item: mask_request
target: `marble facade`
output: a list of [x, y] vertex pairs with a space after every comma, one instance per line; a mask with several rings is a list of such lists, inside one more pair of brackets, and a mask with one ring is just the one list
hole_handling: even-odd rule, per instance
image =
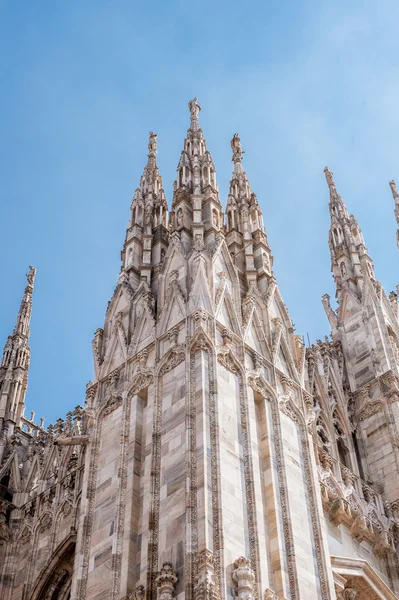
[[[93, 342], [95, 379], [87, 384], [85, 407], [78, 407], [46, 429], [23, 413], [29, 365], [29, 333], [35, 272], [31, 267], [15, 330], [6, 342], [0, 372], [0, 600], [234, 600], [346, 600], [393, 599], [399, 596], [399, 330], [397, 293], [386, 295], [377, 279], [360, 228], [337, 191], [332, 173], [326, 168], [331, 220], [329, 246], [339, 308], [332, 309], [328, 295], [322, 297], [332, 334], [308, 348], [296, 333], [273, 272], [273, 258], [267, 239], [261, 209], [244, 170], [240, 137], [236, 133], [231, 141], [233, 170], [225, 214], [220, 203], [215, 167], [197, 118], [201, 109], [196, 98], [189, 103], [190, 123], [178, 166], [172, 204], [169, 210], [156, 160], [157, 135], [150, 133], [147, 163], [132, 202], [118, 282], [106, 313], [104, 327], [95, 332]], [[397, 214], [397, 190], [391, 181]]]

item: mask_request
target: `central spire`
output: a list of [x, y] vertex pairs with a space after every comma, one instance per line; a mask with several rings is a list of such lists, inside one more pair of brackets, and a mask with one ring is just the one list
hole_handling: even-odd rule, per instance
[[174, 184], [174, 193], [171, 218], [171, 229], [178, 232], [182, 243], [187, 251], [194, 247], [200, 250], [204, 245], [210, 245], [214, 243], [215, 237], [223, 228], [223, 218], [216, 179], [216, 172], [214, 164], [198, 121], [198, 115], [201, 108], [196, 97], [188, 103], [190, 114], [190, 126], [187, 133], [177, 169], [177, 179]]

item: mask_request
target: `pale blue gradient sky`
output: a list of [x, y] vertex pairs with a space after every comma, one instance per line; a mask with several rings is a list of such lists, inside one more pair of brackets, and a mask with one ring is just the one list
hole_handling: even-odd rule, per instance
[[175, 171], [188, 123], [187, 101], [197, 95], [203, 108], [199, 118], [216, 166], [222, 201], [225, 205], [232, 167], [229, 140], [239, 131], [245, 152], [245, 168], [262, 207], [268, 236], [274, 256], [276, 276], [297, 331], [313, 340], [329, 332], [320, 299], [325, 291], [334, 296], [328, 252], [328, 192], [323, 172], [326, 163], [334, 173], [338, 190], [360, 223], [379, 278], [388, 292], [399, 282], [393, 203], [387, 181], [399, 176], [397, 143], [399, 130], [399, 61], [397, 24], [399, 20], [399, 4], [396, 0], [376, 1], [235, 1], [193, 2], [70, 1], [0, 2], [0, 55], [2, 138], [0, 161], [1, 201], [0, 224], [0, 345], [4, 343], [15, 322], [29, 263], [37, 267], [31, 339], [32, 358], [26, 407], [51, 422], [84, 399], [85, 384], [92, 376], [91, 339], [96, 328], [103, 325], [106, 307], [116, 283], [131, 199], [145, 163], [149, 130], [158, 132], [159, 163], [169, 204]]

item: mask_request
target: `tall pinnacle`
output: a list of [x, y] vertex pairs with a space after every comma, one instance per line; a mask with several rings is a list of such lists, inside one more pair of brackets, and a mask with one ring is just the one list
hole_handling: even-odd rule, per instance
[[332, 172], [326, 166], [324, 170], [330, 193], [329, 209], [331, 220], [329, 235], [329, 245], [331, 257], [331, 266], [337, 290], [337, 299], [341, 296], [344, 288], [350, 289], [360, 297], [362, 292], [365, 273], [373, 281], [375, 281], [374, 271], [372, 261], [368, 253], [360, 227], [353, 215], [349, 215], [343, 199], [337, 192]]
[[34, 286], [34, 282], [36, 274], [36, 270], [33, 266], [29, 266], [29, 273], [26, 275], [28, 284], [27, 284], [18, 314], [16, 326], [14, 330], [14, 334], [20, 334], [29, 337], [29, 327], [31, 315], [32, 307], [32, 297]]
[[398, 225], [397, 234], [397, 246], [399, 249], [399, 194], [394, 180], [391, 180], [389, 183], [391, 189], [395, 204], [395, 208], [394, 211], [396, 219]]
[[15, 327], [11, 336], [9, 336], [5, 345], [0, 366], [0, 418], [7, 418], [19, 425], [19, 421], [23, 412], [24, 401], [27, 387], [28, 373], [30, 358], [29, 338], [30, 328], [29, 329], [32, 309], [32, 296], [36, 271], [34, 267], [30, 266], [27, 276], [27, 284], [20, 307]]

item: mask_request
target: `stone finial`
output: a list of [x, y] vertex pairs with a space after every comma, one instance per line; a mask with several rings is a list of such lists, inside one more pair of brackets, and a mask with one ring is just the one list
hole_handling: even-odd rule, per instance
[[191, 119], [191, 124], [190, 126], [192, 130], [197, 130], [199, 126], [198, 119], [198, 114], [202, 109], [200, 105], [198, 104], [198, 100], [199, 99], [195, 98], [189, 102], [188, 105], [190, 111]]
[[172, 566], [170, 562], [165, 562], [162, 567], [156, 579], [156, 584], [158, 588], [158, 600], [172, 600], [174, 593], [175, 588], [178, 578], [176, 573]]
[[233, 153], [232, 160], [234, 163], [243, 161], [242, 160], [242, 159], [244, 152], [242, 149], [240, 138], [238, 133], [235, 133], [231, 141], [231, 146]]
[[29, 269], [29, 273], [27, 274], [26, 275], [28, 283], [29, 286], [33, 287], [36, 274], [36, 269], [32, 266], [30, 264]]
[[234, 562], [235, 569], [232, 574], [232, 578], [237, 584], [237, 596], [239, 600], [252, 600], [254, 596], [253, 595], [255, 578], [255, 574], [250, 565], [250, 561], [244, 557], [240, 557]]
[[324, 171], [327, 183], [330, 189], [332, 187], [336, 188], [335, 187], [335, 183], [333, 177], [333, 172], [330, 171], [327, 166], [324, 169]]
[[399, 199], [399, 194], [396, 185], [395, 180], [391, 180], [389, 183], [392, 193], [394, 199]]
[[149, 134], [149, 141], [148, 146], [149, 154], [153, 154], [156, 155], [157, 153], [157, 134], [151, 131]]

